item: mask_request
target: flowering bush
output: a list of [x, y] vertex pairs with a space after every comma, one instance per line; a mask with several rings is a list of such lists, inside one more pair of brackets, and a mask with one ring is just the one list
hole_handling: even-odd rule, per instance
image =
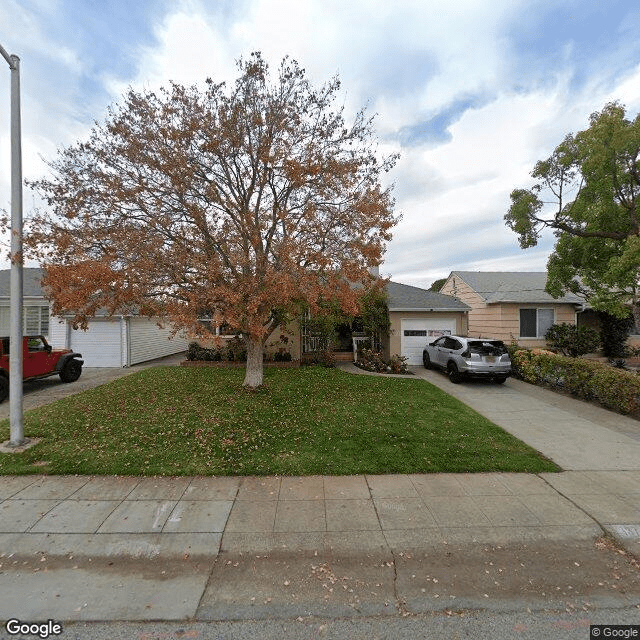
[[530, 383], [562, 390], [582, 399], [596, 401], [605, 407], [624, 414], [640, 411], [640, 376], [634, 373], [613, 368], [605, 364], [599, 362], [562, 356], [539, 349], [528, 350], [512, 348], [511, 353], [512, 368], [514, 375]]
[[357, 366], [368, 371], [383, 373], [387, 373], [404, 374], [408, 372], [406, 362], [408, 358], [395, 354], [389, 360], [385, 360], [382, 353], [371, 349], [363, 348], [358, 350], [358, 357]]

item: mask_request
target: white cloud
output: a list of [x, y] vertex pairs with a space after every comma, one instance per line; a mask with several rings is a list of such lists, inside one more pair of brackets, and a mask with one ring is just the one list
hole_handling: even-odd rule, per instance
[[185, 0], [176, 4], [173, 12], [165, 16], [155, 29], [158, 45], [153, 47], [145, 46], [138, 47], [134, 57], [139, 61], [136, 77], [124, 80], [105, 74], [104, 82], [115, 101], [126, 91], [129, 85], [139, 89], [144, 87], [154, 89], [161, 85], [167, 85], [169, 80], [188, 85], [202, 83], [208, 76], [217, 81], [228, 80], [233, 77], [234, 55], [228, 37], [221, 25], [207, 16], [199, 1]]
[[[529, 0], [495, 0], [488, 11], [486, 0], [400, 0], [392, 3], [380, 0], [247, 0], [230, 3], [213, 3], [202, 0], [180, 0], [167, 4], [166, 14], [153, 13], [155, 44], [127, 43], [138, 65], [132, 77], [122, 78], [107, 62], [96, 73], [114, 101], [129, 87], [154, 89], [172, 80], [185, 84], [200, 83], [207, 77], [231, 82], [236, 76], [235, 59], [260, 49], [273, 67], [287, 54], [298, 60], [314, 83], [322, 83], [339, 72], [347, 113], [353, 113], [368, 101], [386, 152], [398, 149], [398, 131], [424, 123], [456, 103], [470, 98], [468, 105], [450, 120], [448, 141], [407, 147], [391, 178], [397, 185], [398, 208], [405, 218], [397, 228], [383, 270], [406, 282], [426, 284], [455, 268], [475, 269], [503, 265], [508, 268], [544, 269], [549, 249], [520, 251], [516, 237], [503, 223], [511, 189], [529, 184], [529, 174], [536, 161], [549, 155], [566, 133], [586, 127], [588, 115], [611, 99], [620, 99], [633, 111], [640, 109], [640, 65], [629, 61], [627, 73], [619, 78], [621, 61], [594, 50], [588, 70], [576, 69], [570, 35], [553, 72], [541, 66], [524, 73], [515, 29], [555, 3]], [[103, 116], [104, 98], [82, 93], [83, 60], [72, 47], [49, 39], [44, 17], [69, 0], [38, 0], [38, 11], [26, 9], [15, 0], [0, 2], [0, 23], [11, 18], [17, 34], [6, 46], [24, 42], [53, 66], [55, 76], [40, 99], [31, 75], [25, 81], [24, 122], [25, 176], [43, 171], [38, 152], [50, 157], [57, 146], [65, 145], [87, 134], [87, 111], [99, 121]], [[0, 120], [0, 208], [8, 201], [8, 121]], [[8, 78], [0, 78], [0, 105], [8, 103]], [[635, 37], [633, 31], [620, 34], [620, 39]], [[579, 70], [589, 75], [576, 83]], [[42, 78], [51, 69], [37, 69]]]

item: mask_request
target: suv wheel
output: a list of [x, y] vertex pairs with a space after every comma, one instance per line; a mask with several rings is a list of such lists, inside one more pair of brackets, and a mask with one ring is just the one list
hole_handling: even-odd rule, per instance
[[9, 395], [9, 381], [4, 375], [0, 377], [0, 403], [5, 401]]
[[59, 375], [62, 382], [69, 383], [74, 382], [79, 379], [82, 371], [82, 366], [79, 361], [74, 359], [71, 359], [66, 362], [61, 371]]
[[495, 381], [497, 384], [502, 384], [506, 381], [506, 377], [497, 377], [496, 376]]
[[424, 368], [427, 369], [431, 369], [432, 367], [430, 357], [427, 352], [423, 353], [423, 360]]
[[447, 367], [447, 371], [450, 381], [455, 384], [462, 382], [462, 376], [459, 371], [455, 363], [450, 362]]

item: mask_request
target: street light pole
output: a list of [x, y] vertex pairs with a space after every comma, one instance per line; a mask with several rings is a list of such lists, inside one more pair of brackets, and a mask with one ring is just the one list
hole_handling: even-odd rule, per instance
[[23, 232], [22, 206], [21, 120], [20, 109], [20, 60], [18, 56], [8, 54], [0, 44], [0, 54], [5, 58], [11, 70], [11, 245], [10, 256], [11, 260], [10, 287], [10, 370], [9, 374], [10, 396], [10, 440], [7, 446], [18, 447], [28, 442], [24, 436], [23, 411], [23, 256], [22, 238]]

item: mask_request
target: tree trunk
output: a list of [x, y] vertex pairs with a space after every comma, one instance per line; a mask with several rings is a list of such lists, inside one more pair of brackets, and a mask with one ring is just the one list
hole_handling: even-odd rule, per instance
[[246, 341], [247, 352], [246, 373], [243, 386], [249, 389], [255, 389], [263, 384], [263, 344], [262, 340], [257, 339], [247, 336]]
[[640, 302], [636, 301], [635, 300], [632, 306], [632, 312], [635, 323], [636, 330], [640, 329]]

